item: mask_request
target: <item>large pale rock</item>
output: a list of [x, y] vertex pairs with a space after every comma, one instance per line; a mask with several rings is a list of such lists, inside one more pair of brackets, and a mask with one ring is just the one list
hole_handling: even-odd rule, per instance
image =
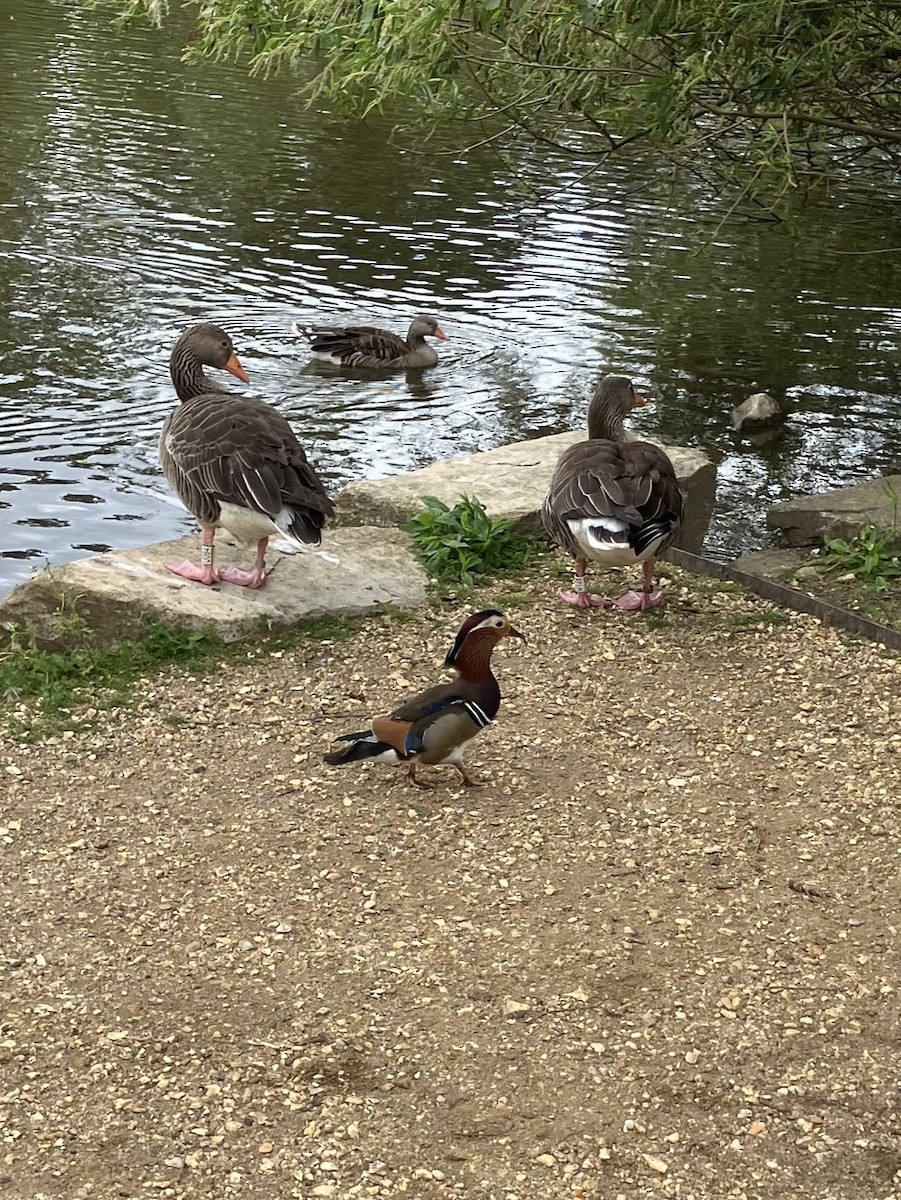
[[780, 530], [784, 541], [791, 546], [820, 544], [824, 535], [844, 538], [852, 536], [868, 523], [885, 528], [892, 528], [895, 519], [891, 494], [901, 498], [901, 474], [869, 481], [817, 495], [796, 497], [773, 506], [767, 512], [767, 524], [771, 528]]
[[[414, 472], [377, 480], [365, 480], [348, 484], [337, 498], [338, 521], [344, 525], [399, 526], [422, 508], [421, 496], [435, 496], [452, 507], [464, 493], [482, 502], [490, 516], [510, 519], [522, 532], [541, 533], [540, 507], [552, 474], [561, 453], [586, 437], [585, 431], [571, 431], [437, 462]], [[715, 504], [716, 466], [699, 450], [666, 446], [666, 450], [675, 467], [679, 483], [686, 496], [686, 520], [676, 545], [695, 554], [701, 549]]]
[[782, 407], [776, 399], [764, 392], [753, 394], [742, 403], [733, 409], [731, 416], [732, 425], [736, 430], [745, 429], [758, 429], [780, 423], [784, 420], [784, 413]]
[[[255, 629], [289, 627], [310, 616], [362, 614], [385, 602], [411, 607], [425, 601], [427, 577], [409, 550], [409, 537], [399, 530], [351, 528], [327, 531], [324, 548], [340, 560], [336, 565], [313, 553], [281, 555], [271, 550], [266, 559], [272, 572], [261, 590], [253, 591], [225, 583], [213, 588], [179, 579], [165, 569], [165, 563], [199, 558], [199, 535], [136, 549], [100, 554], [49, 570], [17, 587], [0, 607], [0, 637], [7, 633], [10, 623], [29, 623], [42, 643], [64, 649], [88, 641], [105, 647], [142, 634], [147, 617], [190, 632], [209, 626], [225, 641], [235, 641]], [[249, 567], [252, 552], [238, 546], [222, 533], [217, 538], [217, 564]]]

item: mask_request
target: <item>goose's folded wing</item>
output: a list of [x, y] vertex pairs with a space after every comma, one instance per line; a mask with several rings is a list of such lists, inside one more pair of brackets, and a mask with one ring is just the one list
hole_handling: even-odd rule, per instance
[[603, 441], [586, 441], [572, 448], [562, 456], [552, 478], [545, 504], [550, 514], [562, 523], [571, 518], [615, 517], [637, 526], [664, 513], [681, 514], [682, 498], [671, 462], [665, 452], [647, 442], [615, 443]]
[[542, 508], [543, 522], [548, 533], [556, 543], [572, 554], [577, 553], [577, 544], [568, 523], [572, 519], [614, 517], [635, 525], [641, 524], [641, 516], [633, 501], [633, 489], [631, 481], [621, 479], [622, 461], [619, 446], [613, 442], [588, 440], [572, 447], [561, 456], [550, 483]]
[[351, 344], [351, 349], [355, 355], [379, 361], [390, 362], [410, 352], [410, 347], [404, 339], [393, 333], [382, 330], [361, 328], [353, 331], [355, 335]]
[[408, 353], [410, 348], [404, 339], [389, 331], [370, 326], [326, 327], [314, 327], [305, 332], [315, 351], [344, 358], [353, 356], [376, 361], [391, 361]]
[[240, 505], [274, 518], [285, 506], [306, 509], [323, 517], [332, 515], [332, 505], [288, 422], [269, 405], [243, 397], [230, 401], [217, 395], [209, 404], [195, 402], [177, 409], [164, 435], [173, 484], [191, 511], [198, 512], [197, 504], [209, 504], [210, 500]]
[[634, 442], [621, 445], [623, 471], [622, 476], [623, 488], [629, 492], [632, 504], [639, 511], [643, 523], [651, 521], [670, 520], [676, 524], [681, 523], [684, 507], [684, 498], [680, 489], [673, 464], [665, 452], [655, 445], [645, 442]]
[[386, 332], [378, 327], [364, 326], [317, 325], [315, 326], [298, 326], [308, 339], [320, 342], [345, 342], [352, 341], [360, 337], [381, 335]]

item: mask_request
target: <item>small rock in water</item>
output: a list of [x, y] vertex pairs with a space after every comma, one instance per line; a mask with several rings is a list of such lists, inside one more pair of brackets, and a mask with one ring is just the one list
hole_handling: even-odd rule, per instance
[[756, 393], [732, 410], [731, 421], [734, 429], [739, 430], [745, 428], [759, 428], [781, 422], [784, 417], [782, 408], [778, 401], [765, 392]]

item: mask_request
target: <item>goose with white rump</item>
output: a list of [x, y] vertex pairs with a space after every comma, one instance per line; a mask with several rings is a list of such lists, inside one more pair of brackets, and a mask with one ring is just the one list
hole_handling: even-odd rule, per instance
[[[561, 454], [542, 507], [542, 519], [549, 536], [575, 559], [574, 590], [560, 593], [563, 600], [581, 607], [616, 607], [626, 611], [645, 611], [663, 602], [663, 592], [654, 590], [654, 559], [672, 543], [683, 521], [684, 503], [672, 462], [663, 450], [649, 442], [630, 440], [623, 422], [632, 409], [645, 403], [628, 378], [608, 375], [597, 383], [588, 411], [588, 438]], [[632, 590], [615, 600], [588, 592], [586, 574], [588, 560], [602, 567], [620, 567], [643, 564], [643, 590], [639, 593]]]
[[434, 317], [422, 315], [413, 319], [405, 339], [390, 331], [369, 326], [313, 325], [294, 324], [293, 331], [310, 343], [312, 358], [341, 367], [376, 370], [381, 369], [423, 369], [435, 366], [439, 360], [436, 350], [425, 341], [428, 336], [447, 341], [447, 336]]
[[[163, 472], [176, 494], [202, 527], [200, 567], [187, 560], [167, 568], [180, 577], [207, 585], [224, 582], [255, 589], [262, 586], [266, 577], [266, 551], [270, 536], [282, 537], [300, 549], [320, 544], [322, 527], [335, 510], [288, 421], [263, 400], [232, 393], [204, 373], [203, 366], [226, 370], [245, 384], [249, 379], [226, 332], [212, 323], [200, 323], [181, 334], [170, 356], [170, 373], [180, 402], [165, 422], [158, 445]], [[233, 566], [221, 571], [214, 567], [214, 536], [222, 527], [244, 543], [256, 542], [256, 562], [249, 573]]]

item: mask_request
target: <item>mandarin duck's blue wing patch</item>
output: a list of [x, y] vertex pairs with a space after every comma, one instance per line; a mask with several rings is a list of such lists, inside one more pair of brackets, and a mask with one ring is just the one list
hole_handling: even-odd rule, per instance
[[412, 728], [407, 733], [404, 743], [404, 752], [408, 755], [414, 755], [420, 752], [423, 748], [423, 740], [421, 731], [418, 732]]

